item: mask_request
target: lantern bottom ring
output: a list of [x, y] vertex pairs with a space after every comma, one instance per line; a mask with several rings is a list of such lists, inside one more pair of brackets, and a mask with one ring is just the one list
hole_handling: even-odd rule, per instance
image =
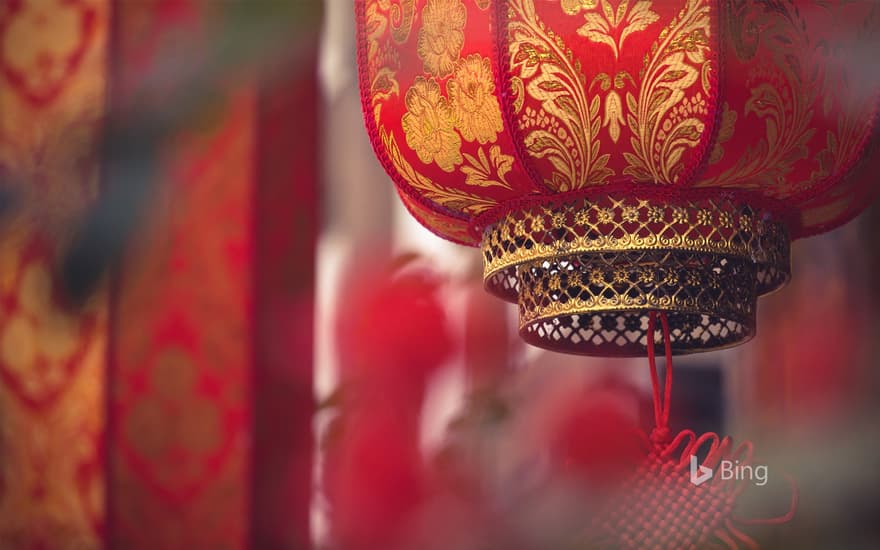
[[755, 209], [725, 201], [686, 202], [659, 204], [634, 197], [601, 197], [551, 205], [539, 205], [527, 211], [512, 212], [484, 234], [485, 286], [490, 292], [519, 305], [521, 335], [528, 343], [551, 350], [586, 355], [615, 356], [644, 356], [649, 336], [660, 342], [660, 334], [648, 335], [648, 312], [665, 311], [669, 317], [673, 353], [681, 354], [725, 348], [747, 341], [755, 334], [757, 297], [782, 286], [789, 278], [789, 241], [785, 226]]

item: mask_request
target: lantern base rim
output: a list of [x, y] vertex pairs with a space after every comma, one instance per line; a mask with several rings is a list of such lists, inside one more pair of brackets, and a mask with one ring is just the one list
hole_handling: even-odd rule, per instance
[[[648, 335], [646, 328], [639, 332], [639, 336], [635, 341], [631, 341], [622, 330], [604, 333], [593, 331], [593, 337], [599, 340], [594, 342], [584, 339], [587, 343], [571, 342], [567, 338], [557, 339], [552, 335], [559, 327], [570, 326], [576, 322], [575, 315], [561, 316], [530, 322], [520, 328], [519, 333], [521, 338], [530, 345], [550, 351], [583, 356], [620, 358], [644, 357], [646, 353], [646, 339]], [[706, 327], [711, 326], [724, 327], [732, 336], [709, 347], [689, 345], [674, 338], [671, 347], [672, 355], [678, 356], [729, 349], [748, 342], [755, 336], [757, 327], [753, 321], [746, 325], [733, 320], [698, 314], [667, 313], [675, 327]], [[640, 324], [647, 323], [648, 313], [640, 311], [618, 311], [598, 314], [600, 324], [604, 319], [631, 316], [638, 318]], [[654, 336], [655, 346], [662, 346], [662, 333], [657, 329]]]
[[[646, 352], [649, 311], [664, 311], [670, 316], [673, 353], [682, 354], [721, 349], [742, 343], [754, 336], [757, 298], [784, 285], [790, 277], [788, 235], [785, 225], [759, 210], [725, 200], [661, 201], [611, 195], [511, 212], [483, 234], [484, 285], [492, 294], [519, 304], [521, 337], [533, 345], [566, 353], [606, 356], [643, 356]], [[659, 331], [653, 337], [659, 344]]]

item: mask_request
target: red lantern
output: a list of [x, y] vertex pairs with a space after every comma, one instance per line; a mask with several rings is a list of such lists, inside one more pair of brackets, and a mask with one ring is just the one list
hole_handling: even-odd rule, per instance
[[685, 353], [735, 345], [754, 336], [757, 296], [779, 288], [789, 279], [789, 241], [831, 229], [853, 218], [875, 195], [869, 150], [876, 127], [878, 80], [868, 45], [880, 26], [880, 5], [874, 2], [633, 1], [589, 0], [357, 0], [360, 81], [366, 124], [377, 154], [411, 213], [439, 236], [483, 249], [486, 289], [519, 305], [521, 335], [533, 345], [574, 353], [606, 355], [644, 355], [649, 311], [664, 312], [669, 320], [672, 352]]

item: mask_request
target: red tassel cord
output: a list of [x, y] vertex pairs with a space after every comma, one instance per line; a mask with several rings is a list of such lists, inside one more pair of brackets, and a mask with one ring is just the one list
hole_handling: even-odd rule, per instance
[[[669, 324], [665, 313], [650, 312], [647, 348], [653, 389], [655, 427], [645, 441], [647, 454], [644, 460], [608, 501], [602, 512], [593, 522], [588, 533], [589, 547], [623, 549], [653, 548], [666, 549], [699, 548], [758, 549], [758, 543], [743, 530], [750, 525], [784, 523], [792, 519], [796, 510], [798, 494], [793, 480], [787, 478], [792, 487], [790, 508], [786, 514], [775, 518], [744, 519], [734, 512], [739, 497], [751, 482], [747, 479], [725, 479], [721, 476], [708, 474], [708, 469], [715, 473], [722, 461], [729, 461], [741, 468], [752, 466], [753, 444], [747, 441], [734, 448], [733, 440], [729, 437], [720, 438], [716, 433], [707, 433], [697, 436], [692, 430], [683, 430], [673, 437], [668, 426], [673, 375]], [[654, 338], [658, 316], [660, 321], [666, 357], [666, 370], [662, 388], [656, 363]], [[705, 457], [700, 461], [697, 457], [703, 453]], [[697, 476], [692, 480], [692, 468]]]

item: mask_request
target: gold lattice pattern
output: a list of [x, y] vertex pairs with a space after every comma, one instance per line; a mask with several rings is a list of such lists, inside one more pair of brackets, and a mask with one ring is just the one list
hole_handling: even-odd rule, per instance
[[666, 202], [629, 197], [602, 196], [595, 198], [579, 198], [552, 205], [536, 205], [528, 209], [510, 211], [498, 222], [485, 230], [482, 245], [484, 260], [484, 275], [490, 290], [510, 300], [515, 299], [515, 284], [497, 285], [502, 279], [492, 277], [498, 273], [525, 262], [577, 253], [627, 252], [637, 250], [684, 250], [747, 259], [758, 265], [759, 293], [764, 293], [783, 285], [788, 279], [788, 236], [784, 225], [771, 219], [767, 213], [723, 199], [670, 201]]
[[484, 257], [484, 282], [487, 290], [520, 306], [520, 332], [529, 343], [552, 350], [591, 355], [644, 355], [649, 311], [666, 311], [671, 322], [673, 350], [678, 354], [728, 347], [747, 340], [754, 334], [757, 296], [781, 287], [790, 277], [789, 239], [786, 225], [765, 211], [724, 199], [653, 199], [607, 196], [571, 199], [512, 210], [484, 231], [482, 250]]
[[539, 260], [518, 266], [520, 318], [520, 330], [527, 341], [540, 347], [576, 353], [612, 355], [639, 355], [644, 352], [648, 327], [647, 311], [669, 311], [673, 351], [680, 353], [725, 347], [749, 338], [754, 332], [756, 292], [756, 266], [748, 260], [684, 251], [647, 251], [624, 253], [577, 254], [550, 260]]

